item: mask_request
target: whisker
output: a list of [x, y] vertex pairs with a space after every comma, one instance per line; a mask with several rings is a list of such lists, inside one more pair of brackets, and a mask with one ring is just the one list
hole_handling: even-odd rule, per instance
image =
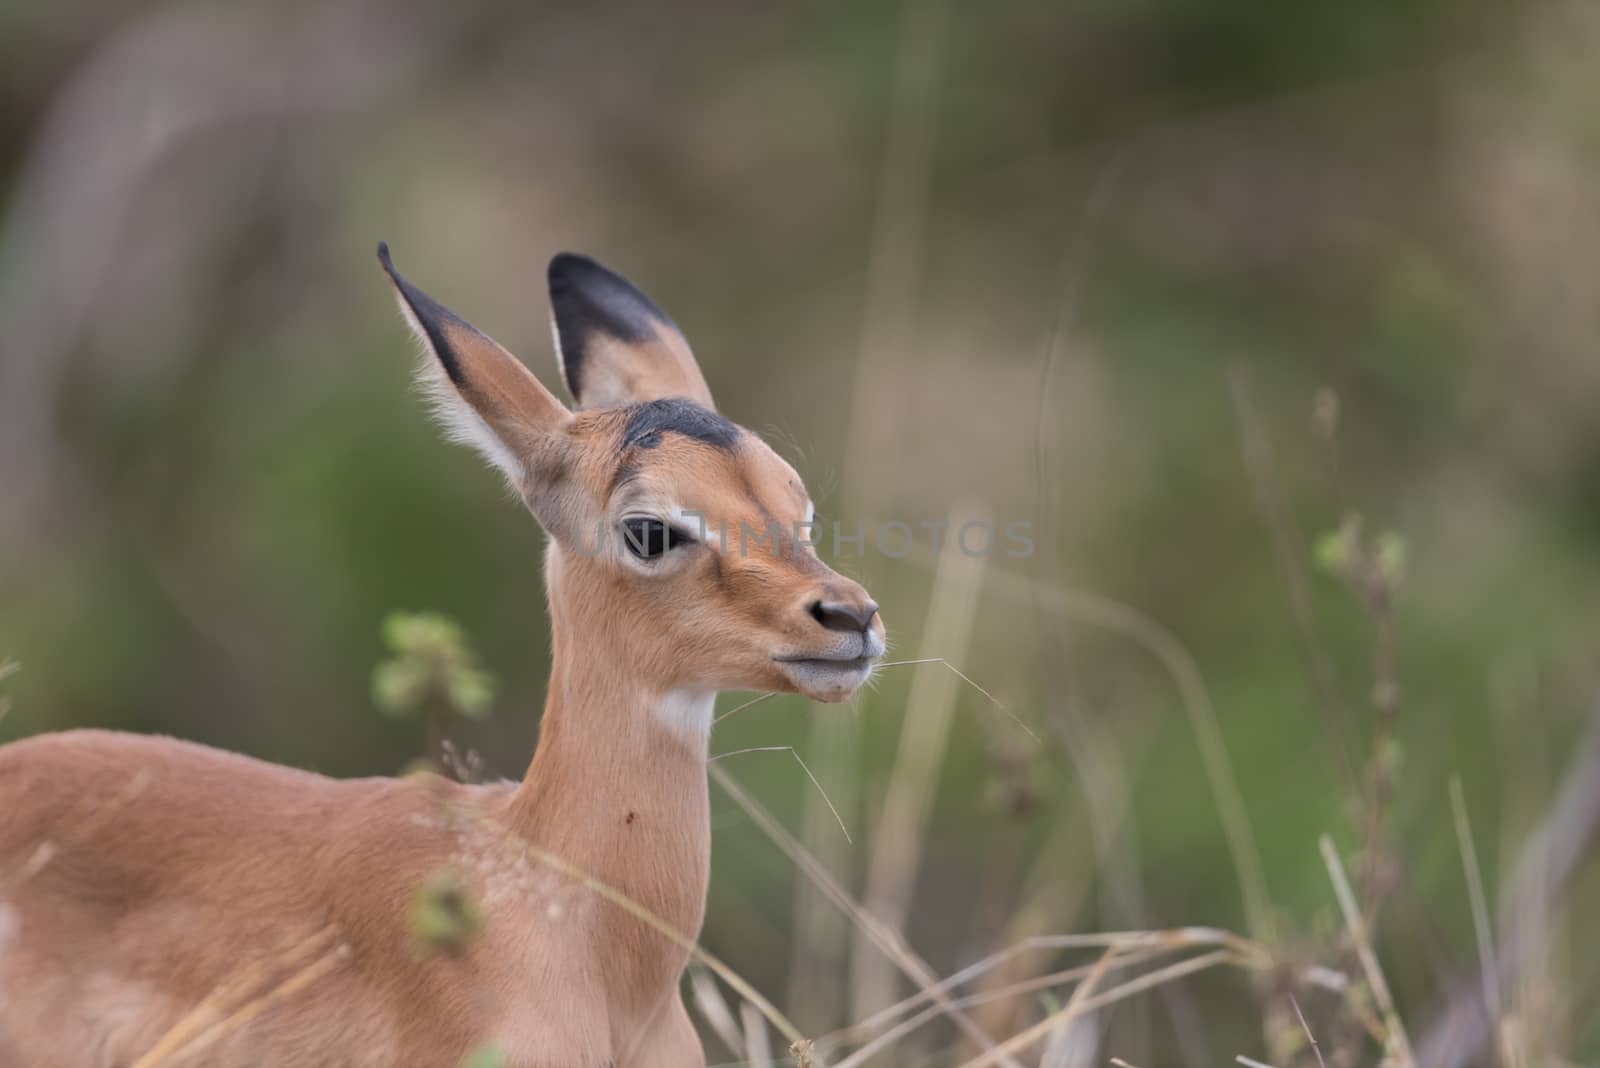
[[713, 725], [719, 723], [738, 712], [779, 695], [775, 692], [770, 692], [761, 695], [721, 714], [713, 720]]
[[805, 762], [792, 746], [757, 746], [722, 753], [709, 757], [710, 761], [716, 761], [728, 757], [758, 752], [786, 751], [791, 754], [811, 781], [834, 817], [847, 842], [853, 846], [853, 841], [841, 816], [819, 781]]
[[940, 664], [978, 692], [1015, 723], [1036, 743], [1041, 741], [1039, 737], [1026, 723], [990, 692], [943, 657], [930, 657], [881, 663], [876, 666], [880, 669], [891, 667], [930, 664]]

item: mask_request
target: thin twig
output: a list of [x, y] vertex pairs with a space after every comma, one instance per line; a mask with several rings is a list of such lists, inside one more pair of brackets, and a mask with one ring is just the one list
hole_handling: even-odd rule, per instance
[[1320, 1068], [1327, 1068], [1320, 1046], [1307, 1021], [1295, 997], [1290, 993], [1288, 997]]

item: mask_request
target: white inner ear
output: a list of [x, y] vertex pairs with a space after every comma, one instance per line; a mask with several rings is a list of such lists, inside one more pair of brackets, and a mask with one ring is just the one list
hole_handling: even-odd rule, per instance
[[442, 429], [447, 440], [471, 447], [506, 478], [514, 490], [521, 491], [526, 475], [523, 465], [478, 413], [461, 396], [449, 378], [427, 334], [404, 299], [398, 299], [399, 310], [422, 347], [414, 379], [417, 387], [426, 399], [430, 413]]
[[[573, 376], [568, 373], [567, 355], [562, 347], [559, 326], [553, 315], [549, 321], [558, 364], [576, 406], [581, 409], [601, 409], [627, 406], [636, 399], [637, 383], [629, 379], [619, 367], [617, 359], [607, 359], [603, 352], [588, 360], [582, 368], [582, 397], [573, 388]], [[620, 344], [596, 337], [592, 343], [596, 346]], [[626, 363], [625, 355], [620, 362]]]

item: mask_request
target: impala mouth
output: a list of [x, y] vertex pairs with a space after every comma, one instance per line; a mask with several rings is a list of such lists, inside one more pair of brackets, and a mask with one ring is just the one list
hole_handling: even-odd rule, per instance
[[793, 657], [774, 657], [779, 664], [804, 666], [822, 670], [847, 671], [870, 667], [878, 658], [871, 656], [862, 656], [849, 658], [831, 657]]
[[866, 682], [881, 654], [881, 650], [869, 648], [866, 655], [841, 655], [835, 654], [813, 655], [775, 655], [774, 660], [799, 690], [808, 696], [825, 701], [839, 701], [849, 696]]

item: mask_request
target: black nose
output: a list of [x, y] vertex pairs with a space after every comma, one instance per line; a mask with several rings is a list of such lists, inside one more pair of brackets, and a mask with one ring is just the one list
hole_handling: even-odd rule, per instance
[[823, 626], [831, 630], [850, 632], [865, 631], [878, 611], [878, 605], [870, 600], [857, 604], [819, 601], [811, 603], [810, 614]]

